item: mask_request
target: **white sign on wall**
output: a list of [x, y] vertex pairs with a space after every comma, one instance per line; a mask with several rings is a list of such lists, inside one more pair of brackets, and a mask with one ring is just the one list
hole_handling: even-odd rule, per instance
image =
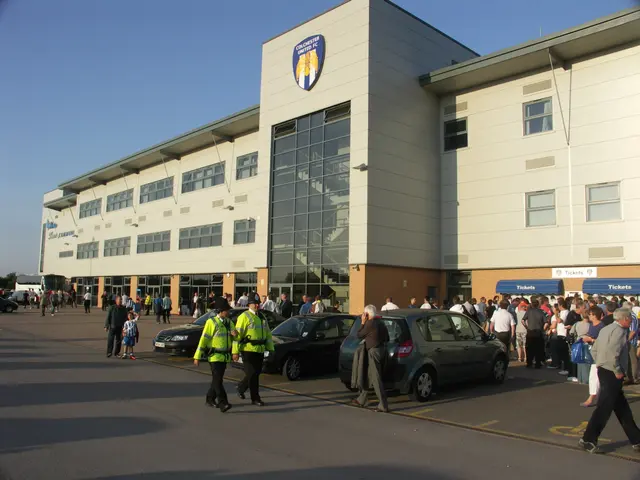
[[597, 278], [597, 267], [579, 267], [575, 268], [569, 267], [562, 267], [558, 268], [552, 268], [552, 278], [556, 279], [567, 278]]

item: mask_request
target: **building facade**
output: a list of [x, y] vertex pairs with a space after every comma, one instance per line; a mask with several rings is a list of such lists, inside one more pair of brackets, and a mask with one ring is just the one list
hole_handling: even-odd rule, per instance
[[350, 0], [262, 44], [260, 105], [237, 113], [63, 183], [44, 196], [40, 272], [66, 275], [83, 290], [171, 294], [174, 306], [198, 293], [289, 293], [297, 303], [303, 294], [318, 295], [355, 313], [368, 303], [380, 304], [389, 294], [402, 306], [411, 298], [493, 295], [500, 280], [544, 280], [574, 267], [562, 289], [581, 291], [580, 267], [589, 267], [599, 278], [640, 278], [640, 180], [635, 168], [640, 158], [640, 10], [631, 10], [483, 57], [387, 0]]

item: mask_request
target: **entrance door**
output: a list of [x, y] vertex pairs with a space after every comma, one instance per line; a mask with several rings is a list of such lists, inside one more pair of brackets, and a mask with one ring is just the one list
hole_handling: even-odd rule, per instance
[[275, 301], [279, 300], [281, 294], [287, 294], [291, 301], [291, 297], [292, 285], [270, 285], [269, 294], [272, 295], [272, 299]]

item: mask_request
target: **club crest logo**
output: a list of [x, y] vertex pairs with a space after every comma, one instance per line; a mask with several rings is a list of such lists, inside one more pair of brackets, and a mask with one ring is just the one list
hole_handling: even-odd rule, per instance
[[320, 76], [324, 60], [325, 52], [325, 38], [321, 35], [313, 35], [303, 40], [294, 47], [292, 63], [294, 78], [299, 87], [308, 91], [315, 85]]

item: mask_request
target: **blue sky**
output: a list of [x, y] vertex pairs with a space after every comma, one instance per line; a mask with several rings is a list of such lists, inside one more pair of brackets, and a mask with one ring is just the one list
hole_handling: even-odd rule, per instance
[[[15, 270], [29, 274], [37, 271], [42, 195], [65, 180], [258, 102], [262, 42], [339, 3], [339, 0], [243, 0], [227, 1], [193, 0], [0, 0], [0, 57], [0, 191], [5, 214], [0, 233], [0, 275]], [[534, 3], [515, 0], [493, 0], [491, 10], [476, 0], [460, 0], [453, 2], [418, 0], [397, 0], [402, 7], [480, 53], [484, 54], [538, 37], [541, 30], [546, 35], [635, 5], [635, 0], [538, 0]]]

